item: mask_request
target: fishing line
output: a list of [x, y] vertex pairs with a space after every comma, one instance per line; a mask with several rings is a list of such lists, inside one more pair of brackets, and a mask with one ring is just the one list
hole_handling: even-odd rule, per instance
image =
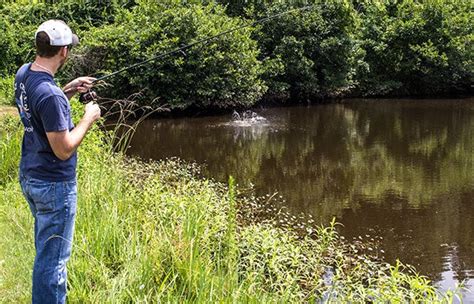
[[[188, 44], [167, 52], [159, 54], [155, 56], [134, 64], [118, 70], [109, 74], [99, 77], [93, 81], [93, 84], [105, 79], [109, 78], [126, 71], [143, 65], [155, 60], [179, 53], [185, 54], [184, 50], [188, 49], [196, 45], [206, 43], [212, 40], [227, 34], [261, 23], [295, 12], [300, 12], [314, 8], [317, 5], [310, 5], [302, 7], [293, 9], [263, 18], [220, 33], [216, 35], [198, 40], [192, 43]], [[87, 92], [82, 94], [81, 94], [79, 100], [85, 103], [93, 100], [97, 99], [97, 94], [91, 90]]]

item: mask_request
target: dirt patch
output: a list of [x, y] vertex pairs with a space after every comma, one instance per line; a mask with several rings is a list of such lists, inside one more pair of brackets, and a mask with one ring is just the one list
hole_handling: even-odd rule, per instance
[[12, 106], [4, 106], [0, 105], [0, 117], [1, 117], [5, 115], [16, 115], [18, 112], [16, 108]]

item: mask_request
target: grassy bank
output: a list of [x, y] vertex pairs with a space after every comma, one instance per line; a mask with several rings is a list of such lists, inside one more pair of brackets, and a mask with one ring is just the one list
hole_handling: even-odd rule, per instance
[[18, 112], [16, 108], [12, 106], [8, 106], [0, 105], [0, 117], [1, 117], [5, 115], [13, 115]]
[[14, 92], [14, 88], [13, 86], [14, 80], [14, 76], [7, 76], [5, 77], [0, 77], [0, 116], [4, 110], [7, 106], [11, 106], [15, 105], [13, 96]]
[[[198, 177], [199, 167], [176, 160], [148, 163], [131, 160], [111, 152], [110, 138], [94, 129], [80, 148], [78, 175], [79, 193], [74, 250], [68, 267], [69, 281], [69, 303], [191, 302], [311, 302], [315, 300], [327, 302], [451, 302], [454, 294], [438, 294], [428, 280], [403, 264], [389, 265], [366, 256], [356, 255], [354, 247], [343, 242], [333, 227], [310, 227], [310, 223], [302, 226], [308, 232], [303, 235], [290, 228], [275, 227], [272, 219], [253, 218], [265, 211], [265, 201], [238, 193], [231, 180], [228, 186]], [[31, 271], [34, 254], [32, 235], [33, 222], [16, 180], [21, 130], [16, 118], [2, 118], [0, 125], [0, 299], [8, 303], [25, 302], [29, 300]]]

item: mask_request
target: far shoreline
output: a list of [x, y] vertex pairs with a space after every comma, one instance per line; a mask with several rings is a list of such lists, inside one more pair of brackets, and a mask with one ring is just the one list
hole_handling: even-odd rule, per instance
[[[368, 102], [373, 103], [393, 101], [402, 102], [407, 102], [412, 101], [417, 103], [427, 101], [438, 101], [442, 102], [451, 101], [474, 101], [474, 95], [457, 95], [453, 96], [446, 96], [432, 97], [434, 96], [416, 97], [409, 96], [403, 97], [350, 97], [332, 98], [309, 101], [299, 101], [295, 99], [284, 102], [273, 100], [262, 100], [249, 107], [221, 108], [210, 108], [190, 107], [186, 109], [168, 109], [164, 106], [163, 110], [159, 110], [153, 113], [146, 118], [193, 118], [211, 116], [229, 115], [234, 111], [241, 112], [249, 110], [256, 111], [263, 109], [283, 107], [300, 107], [324, 105], [337, 104], [346, 104], [356, 102]], [[146, 115], [146, 111], [141, 111], [139, 108], [137, 118]]]

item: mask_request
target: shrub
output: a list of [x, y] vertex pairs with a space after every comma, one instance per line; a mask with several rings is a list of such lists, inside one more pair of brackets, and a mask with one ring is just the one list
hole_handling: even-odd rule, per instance
[[0, 21], [0, 41], [2, 42], [0, 45], [0, 69], [0, 76], [4, 77], [15, 73], [20, 65], [32, 58], [34, 45], [32, 37], [35, 30], [33, 26], [22, 25], [11, 22], [6, 18], [2, 18]]
[[[256, 36], [262, 51], [261, 58], [265, 62], [266, 70], [264, 78], [268, 83], [270, 96], [280, 96], [304, 99], [309, 99], [340, 95], [349, 93], [356, 83], [354, 76], [357, 65], [362, 53], [352, 37], [352, 33], [357, 25], [357, 16], [352, 6], [346, 1], [329, 1], [319, 5], [314, 4], [312, 8], [293, 12], [261, 24], [260, 30]], [[248, 10], [254, 19], [258, 19], [291, 10], [302, 6], [296, 6], [283, 2], [277, 2], [269, 5], [255, 5]]]
[[[108, 79], [111, 85], [103, 95], [114, 97], [126, 97], [132, 93], [140, 91], [144, 94], [143, 103], [150, 103], [156, 98], [168, 104], [172, 108], [204, 107], [225, 108], [239, 106], [249, 106], [255, 103], [265, 91], [265, 86], [259, 77], [261, 73], [261, 63], [257, 60], [258, 52], [256, 43], [250, 38], [252, 28], [246, 28], [215, 38], [208, 42], [188, 49], [183, 53], [156, 60]], [[130, 12], [123, 12], [116, 24], [93, 29], [87, 34], [82, 52], [84, 61], [71, 68], [80, 74], [95, 74], [101, 66], [104, 72], [114, 71], [179, 47], [242, 25], [241, 19], [228, 17], [221, 6], [203, 6], [194, 4], [182, 6], [148, 3], [137, 6]]]
[[6, 75], [15, 73], [17, 68], [25, 62], [33, 59], [34, 55], [34, 34], [38, 26], [43, 22], [49, 19], [60, 19], [65, 21], [75, 32], [80, 32], [94, 26], [99, 26], [106, 23], [113, 23], [118, 10], [131, 7], [136, 4], [133, 0], [125, 1], [104, 1], [69, 1], [59, 1], [52, 4], [42, 3], [29, 3], [13, 2], [0, 7], [0, 15], [2, 15], [0, 22], [0, 40], [2, 43], [0, 46], [0, 75]]
[[243, 17], [247, 17], [248, 22], [312, 4], [312, 9], [280, 16], [261, 24], [224, 35], [179, 54], [157, 60], [109, 79], [111, 86], [100, 92], [104, 97], [122, 98], [141, 91], [143, 104], [152, 104], [155, 98], [161, 103], [167, 103], [173, 108], [205, 107], [224, 108], [252, 105], [266, 93], [267, 98], [307, 100], [341, 96], [431, 95], [457, 93], [471, 93], [474, 71], [472, 21], [474, 16], [469, 1], [460, 0], [452, 1], [441, 0], [384, 2], [364, 0], [352, 1], [250, 1], [238, 2], [226, 0], [154, 1], [144, 0], [80, 1], [64, 0], [49, 4], [18, 1], [0, 5], [0, 36], [0, 76], [13, 75], [20, 65], [34, 58], [34, 32], [40, 23], [51, 18], [63, 19], [80, 35], [83, 44], [74, 53], [74, 63], [56, 76], [62, 82], [79, 75], [108, 73], [243, 24]]
[[473, 80], [474, 67], [473, 58], [473, 50], [474, 36], [472, 32], [472, 20], [474, 15], [470, 9], [470, 3], [466, 1], [433, 1], [422, 3], [407, 1], [396, 3], [371, 5], [367, 2], [363, 7], [362, 14], [361, 38], [363, 47], [366, 53], [365, 60], [369, 66], [368, 70], [362, 72], [359, 76], [361, 83], [360, 90], [366, 95], [432, 95], [442, 93], [456, 93], [468, 91]]

